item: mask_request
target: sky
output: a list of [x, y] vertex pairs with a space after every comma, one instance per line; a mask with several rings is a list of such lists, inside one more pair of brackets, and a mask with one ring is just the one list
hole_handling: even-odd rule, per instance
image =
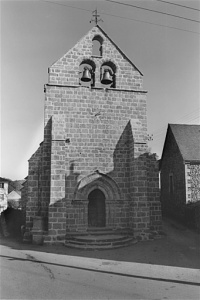
[[0, 176], [16, 180], [25, 178], [28, 174], [28, 160], [37, 149], [43, 140], [44, 106], [44, 86], [47, 82], [47, 71], [50, 66], [61, 57], [83, 37], [95, 24], [89, 22], [92, 18], [92, 12], [97, 8], [103, 22], [98, 23], [108, 35], [137, 67], [143, 73], [144, 89], [148, 91], [147, 100], [148, 133], [153, 139], [148, 143], [151, 151], [161, 157], [165, 137], [168, 123], [183, 124], [200, 124], [200, 4], [200, 0], [171, 0], [167, 1], [155, 0], [141, 0], [133, 1], [115, 0], [119, 3], [106, 0], [98, 1], [56, 1], [11, 1], [7, 1], [0, 1], [1, 7], [1, 58], [0, 62], [1, 72], [0, 82], [1, 86], [1, 157]]

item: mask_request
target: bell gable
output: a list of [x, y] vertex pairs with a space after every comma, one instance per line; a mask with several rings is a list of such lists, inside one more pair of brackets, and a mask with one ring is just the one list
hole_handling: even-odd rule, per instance
[[142, 73], [137, 68], [118, 47], [97, 24], [73, 47], [63, 56], [52, 65], [49, 69], [49, 77], [48, 84], [72, 86], [81, 85], [97, 87], [124, 89], [131, 89], [138, 90], [142, 89]]

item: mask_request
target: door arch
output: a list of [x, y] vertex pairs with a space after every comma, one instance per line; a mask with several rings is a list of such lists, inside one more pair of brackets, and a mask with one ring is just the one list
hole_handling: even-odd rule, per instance
[[91, 227], [105, 227], [105, 219], [106, 221], [105, 212], [105, 196], [103, 192], [99, 189], [93, 189], [88, 196], [89, 203], [88, 204], [88, 226]]

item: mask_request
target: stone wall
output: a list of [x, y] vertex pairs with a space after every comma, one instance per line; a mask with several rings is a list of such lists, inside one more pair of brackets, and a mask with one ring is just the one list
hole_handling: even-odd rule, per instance
[[194, 202], [200, 201], [200, 164], [192, 164], [192, 162], [190, 167], [191, 179], [191, 201]]
[[[150, 230], [154, 231], [158, 231], [158, 232], [162, 230], [162, 221], [161, 204], [159, 186], [159, 164], [158, 162], [155, 154], [149, 155], [151, 154], [147, 154], [147, 190], [148, 200], [150, 211], [149, 210], [150, 218]], [[147, 213], [148, 215], [148, 210]]]
[[[186, 202], [186, 198], [185, 173], [185, 169], [184, 162], [171, 130], [170, 128], [168, 134], [166, 138], [165, 148], [165, 152], [163, 153], [161, 169], [161, 200], [163, 213], [167, 215], [182, 218], [184, 217], [184, 206]], [[170, 175], [172, 176], [173, 190], [170, 190]]]
[[186, 179], [186, 196], [187, 200], [186, 203], [200, 201], [200, 164], [194, 163], [188, 163], [185, 165]]
[[27, 184], [28, 188], [28, 192], [27, 194], [28, 200], [26, 204], [26, 230], [28, 231], [32, 228], [33, 224], [33, 218], [41, 213], [41, 198], [40, 200], [41, 194], [41, 188], [40, 190], [41, 182], [41, 177], [42, 167], [41, 163], [42, 159], [42, 147], [41, 145], [38, 149], [32, 156], [29, 160], [29, 170]]
[[28, 177], [25, 182], [23, 184], [23, 188], [21, 190], [21, 202], [20, 200], [22, 210], [25, 212], [26, 212], [26, 207], [28, 199], [28, 179], [27, 181]]

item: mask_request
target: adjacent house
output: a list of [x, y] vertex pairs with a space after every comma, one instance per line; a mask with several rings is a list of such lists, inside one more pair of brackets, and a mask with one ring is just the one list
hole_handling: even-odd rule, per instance
[[163, 213], [168, 215], [175, 216], [182, 219], [184, 218], [185, 210], [185, 205], [190, 203], [200, 201], [200, 125], [169, 124], [168, 127], [165, 141], [160, 165], [161, 177], [161, 200]]
[[15, 208], [19, 208], [20, 204], [21, 196], [21, 190], [23, 186], [22, 184], [26, 181], [24, 180], [17, 180], [13, 181], [9, 179], [0, 177], [0, 212], [2, 212], [7, 209], [8, 205], [8, 203], [11, 207]]
[[5, 178], [0, 177], [0, 213], [4, 211], [7, 207], [8, 190], [10, 180]]
[[14, 208], [19, 208], [20, 206], [21, 195], [21, 191], [12, 190], [8, 195], [7, 200], [9, 205]]
[[25, 179], [21, 180], [13, 180], [15, 181], [10, 180], [9, 183], [8, 189], [8, 193], [12, 192], [14, 190], [18, 193], [20, 194], [22, 192], [20, 192], [23, 187], [23, 183], [25, 182]]

